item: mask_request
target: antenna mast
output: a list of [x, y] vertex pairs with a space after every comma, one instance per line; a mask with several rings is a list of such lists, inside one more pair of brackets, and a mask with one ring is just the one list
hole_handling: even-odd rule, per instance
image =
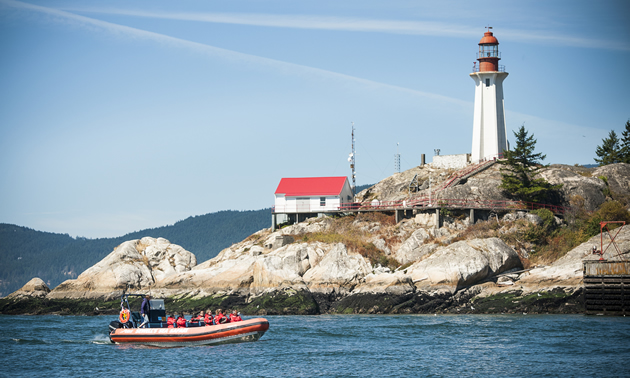
[[395, 171], [396, 173], [400, 173], [400, 156], [398, 148], [399, 144], [398, 142], [397, 144], [397, 149], [396, 151], [394, 165], [395, 163]]
[[353, 198], [356, 194], [356, 182], [355, 161], [355, 143], [354, 130], [355, 130], [354, 126], [354, 122], [351, 122], [352, 126], [352, 149], [350, 154], [348, 160], [350, 163], [350, 167], [352, 171], [352, 188]]

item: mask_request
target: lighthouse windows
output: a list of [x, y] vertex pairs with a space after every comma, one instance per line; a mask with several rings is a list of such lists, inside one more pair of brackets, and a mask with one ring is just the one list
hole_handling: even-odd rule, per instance
[[499, 57], [498, 46], [499, 45], [480, 45], [479, 53], [480, 57], [491, 57], [495, 58]]
[[489, 87], [490, 85], [490, 80], [491, 79], [487, 78], [486, 77], [485, 82], [486, 87]]

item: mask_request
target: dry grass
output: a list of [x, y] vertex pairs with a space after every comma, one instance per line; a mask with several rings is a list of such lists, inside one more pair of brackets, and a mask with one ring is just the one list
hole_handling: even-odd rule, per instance
[[[308, 233], [296, 236], [296, 242], [320, 242], [329, 244], [340, 243], [344, 244], [348, 250], [358, 253], [369, 261], [374, 266], [379, 265], [393, 269], [401, 265], [398, 261], [386, 255], [371, 242], [365, 241], [374, 237], [382, 237], [389, 246], [388, 240], [397, 240], [394, 236], [389, 235], [392, 226], [396, 225], [394, 217], [381, 213], [371, 212], [355, 215], [335, 219], [326, 231], [322, 232]], [[380, 230], [375, 232], [370, 232], [362, 229], [353, 224], [357, 221], [372, 223], [378, 223], [380, 226]]]
[[578, 246], [582, 243], [588, 240], [590, 236], [580, 229], [575, 231], [568, 229], [561, 229], [552, 236], [547, 237], [544, 244], [540, 245], [531, 257], [532, 262], [539, 264], [545, 264], [553, 262], [564, 256], [569, 251]]
[[339, 233], [320, 232], [316, 233], [308, 233], [301, 236], [301, 238], [295, 241], [310, 242], [320, 242], [330, 244], [341, 243], [345, 245], [348, 250], [359, 254], [370, 261], [373, 266], [379, 265], [393, 269], [394, 269], [401, 264], [396, 260], [387, 256], [372, 243], [365, 241], [367, 235], [363, 235], [359, 232], [349, 232], [341, 234]]

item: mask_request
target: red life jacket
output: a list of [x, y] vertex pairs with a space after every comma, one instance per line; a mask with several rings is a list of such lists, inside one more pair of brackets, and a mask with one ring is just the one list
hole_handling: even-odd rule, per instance
[[179, 318], [178, 316], [176, 323], [178, 328], [179, 327], [186, 327], [186, 322], [185, 318], [180, 316]]
[[175, 318], [171, 317], [169, 317], [168, 316], [167, 321], [168, 328], [174, 328]]
[[214, 325], [213, 324], [213, 322], [212, 315], [206, 314], [205, 315], [204, 321], [206, 326]]
[[235, 314], [230, 314], [230, 322], [233, 322], [242, 321], [242, 319], [239, 315]]
[[[214, 318], [216, 324], [220, 324], [229, 322], [229, 319], [223, 314], [221, 313], [217, 315], [216, 314], [215, 319]], [[223, 320], [224, 319], [226, 320]]]

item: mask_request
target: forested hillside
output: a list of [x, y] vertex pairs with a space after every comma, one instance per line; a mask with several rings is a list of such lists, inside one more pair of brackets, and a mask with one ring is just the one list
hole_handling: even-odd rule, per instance
[[58, 234], [38, 231], [10, 224], [0, 224], [0, 296], [4, 296], [18, 289], [34, 277], [40, 277], [52, 288], [67, 279], [75, 278], [85, 270], [103, 258], [122, 242], [147, 236], [165, 238], [195, 254], [198, 262], [203, 262], [215, 256], [223, 249], [243, 239], [257, 231], [270, 226], [270, 208], [252, 211], [225, 211], [187, 218], [172, 225], [139, 231], [115, 238], [90, 239], [82, 238], [73, 238], [66, 234]]

